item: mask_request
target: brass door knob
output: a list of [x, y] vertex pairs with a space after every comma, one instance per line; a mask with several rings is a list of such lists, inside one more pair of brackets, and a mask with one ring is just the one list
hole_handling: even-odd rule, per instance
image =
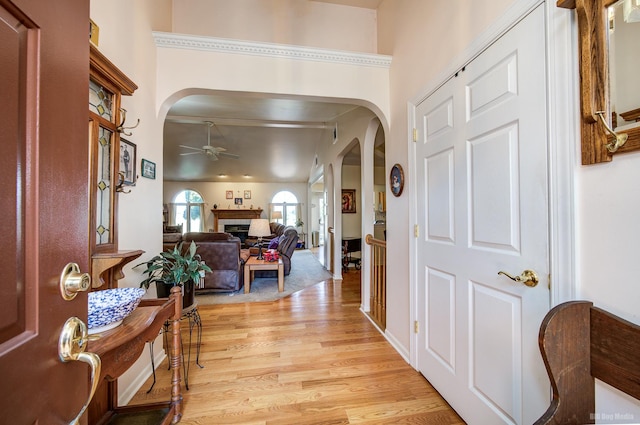
[[535, 287], [539, 281], [537, 273], [535, 271], [526, 269], [528, 270], [524, 270], [522, 274], [518, 276], [513, 276], [503, 271], [499, 271], [497, 275], [502, 275], [506, 276], [515, 282], [519, 282], [524, 284], [529, 287]]
[[58, 348], [59, 358], [64, 362], [78, 361], [88, 363], [91, 367], [91, 389], [88, 399], [76, 417], [70, 423], [70, 425], [76, 425], [86, 410], [96, 391], [101, 371], [101, 359], [97, 354], [85, 352], [89, 338], [86, 324], [77, 317], [71, 317], [66, 322], [60, 334]]

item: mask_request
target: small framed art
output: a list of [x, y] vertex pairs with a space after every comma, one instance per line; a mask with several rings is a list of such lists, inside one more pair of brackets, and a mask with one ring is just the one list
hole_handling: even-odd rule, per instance
[[136, 178], [136, 145], [129, 141], [121, 138], [120, 143], [119, 171], [123, 177], [122, 183], [125, 185], [134, 185]]
[[342, 189], [342, 213], [356, 213], [356, 189]]
[[145, 159], [142, 159], [141, 164], [142, 172], [142, 176], [146, 178], [153, 179], [157, 178], [156, 177], [156, 165], [155, 163]]
[[244, 199], [251, 199], [251, 191], [249, 190], [244, 190]]
[[226, 193], [226, 199], [233, 199], [234, 197], [233, 195], [233, 191], [231, 190], [227, 190]]
[[396, 163], [391, 169], [390, 176], [390, 190], [394, 196], [399, 197], [403, 191], [404, 183], [404, 177], [403, 170], [401, 165]]

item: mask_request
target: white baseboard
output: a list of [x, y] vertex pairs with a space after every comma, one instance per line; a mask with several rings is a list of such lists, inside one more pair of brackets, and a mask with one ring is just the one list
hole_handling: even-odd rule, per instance
[[392, 334], [386, 331], [382, 331], [380, 328], [366, 312], [361, 308], [360, 310], [364, 315], [376, 328], [385, 338], [409, 365], [411, 365], [409, 358], [409, 353], [399, 342]]
[[409, 351], [397, 340], [393, 334], [386, 330], [384, 334], [385, 337], [389, 342], [403, 358], [407, 363], [413, 367], [411, 364], [410, 359]]

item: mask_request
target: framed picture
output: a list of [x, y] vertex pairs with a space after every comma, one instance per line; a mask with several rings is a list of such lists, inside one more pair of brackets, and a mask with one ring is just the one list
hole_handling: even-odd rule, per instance
[[141, 164], [142, 172], [142, 176], [146, 178], [153, 179], [157, 178], [156, 177], [156, 164], [153, 162], [149, 161], [145, 159], [142, 159]]
[[119, 166], [119, 172], [123, 174], [124, 178], [122, 183], [125, 185], [134, 185], [136, 180], [136, 145], [126, 140], [121, 138], [120, 141]]
[[251, 199], [251, 191], [249, 190], [244, 190], [244, 199]]
[[342, 213], [356, 213], [356, 189], [342, 189]]
[[391, 169], [390, 176], [390, 187], [391, 191], [394, 196], [399, 197], [402, 193], [404, 185], [404, 177], [403, 170], [401, 165], [396, 163]]
[[227, 190], [226, 193], [226, 199], [233, 199], [234, 197], [233, 195], [233, 191], [231, 190]]
[[238, 198], [234, 198], [234, 204], [237, 205], [242, 205], [243, 203], [243, 198], [237, 197]]

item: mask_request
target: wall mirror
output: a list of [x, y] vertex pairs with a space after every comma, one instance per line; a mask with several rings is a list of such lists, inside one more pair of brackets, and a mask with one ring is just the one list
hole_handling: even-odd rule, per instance
[[556, 6], [569, 9], [576, 9], [578, 24], [578, 41], [580, 74], [582, 165], [611, 161], [614, 155], [640, 149], [640, 80], [634, 75], [640, 66], [640, 59], [637, 54], [637, 42], [640, 38], [640, 0], [558, 0]]

